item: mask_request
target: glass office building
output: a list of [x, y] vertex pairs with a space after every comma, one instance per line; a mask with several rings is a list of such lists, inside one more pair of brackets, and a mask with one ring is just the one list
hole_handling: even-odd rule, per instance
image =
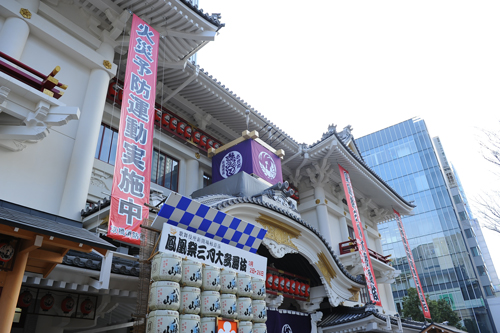
[[[357, 139], [356, 143], [366, 163], [391, 186], [408, 201], [415, 203], [414, 215], [403, 218], [404, 225], [417, 267], [418, 273], [425, 292], [432, 299], [446, 299], [461, 318], [469, 333], [480, 333], [496, 332], [482, 294], [456, 214], [427, 129], [424, 121], [420, 119], [411, 119], [406, 121]], [[393, 266], [402, 272], [391, 287], [398, 311], [401, 310], [403, 297], [407, 295], [407, 289], [415, 286], [409, 268], [399, 232], [395, 220], [379, 225], [385, 255], [392, 254]]]

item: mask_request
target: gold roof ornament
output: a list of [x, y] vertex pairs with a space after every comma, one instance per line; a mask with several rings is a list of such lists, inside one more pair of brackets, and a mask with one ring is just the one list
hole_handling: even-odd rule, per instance
[[25, 19], [31, 19], [32, 14], [31, 13], [28, 9], [24, 8], [21, 8], [20, 13]]
[[112, 63], [110, 61], [106, 60], [103, 61], [103, 66], [107, 69], [111, 69], [112, 67]]

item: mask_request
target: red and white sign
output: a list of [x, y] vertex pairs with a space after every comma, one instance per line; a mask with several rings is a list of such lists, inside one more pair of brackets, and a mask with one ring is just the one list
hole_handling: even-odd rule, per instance
[[358, 248], [365, 277], [366, 278], [367, 288], [371, 301], [381, 307], [381, 300], [372, 266], [367, 244], [355, 198], [353, 189], [349, 174], [342, 166], [338, 164], [349, 208], [351, 218], [353, 225]]
[[392, 209], [395, 214], [397, 223], [405, 250], [408, 262], [410, 269], [417, 291], [420, 300], [423, 313], [425, 318], [431, 319], [430, 311], [426, 301], [424, 293], [418, 274], [412, 253], [404, 228], [400, 214], [396, 210]]
[[113, 182], [108, 233], [108, 237], [132, 244], [140, 244], [140, 224], [142, 220], [148, 218], [149, 210], [143, 204], [149, 202], [152, 153], [152, 144], [153, 140], [157, 68], [159, 41], [159, 33], [153, 29], [135, 14], [133, 17], [124, 86], [116, 161]]

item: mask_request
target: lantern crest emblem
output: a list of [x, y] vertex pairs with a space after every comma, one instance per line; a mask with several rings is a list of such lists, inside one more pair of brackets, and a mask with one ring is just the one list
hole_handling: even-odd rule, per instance
[[242, 166], [242, 163], [243, 159], [241, 154], [237, 151], [231, 151], [223, 157], [223, 158], [220, 165], [220, 174], [223, 178], [227, 178], [239, 172]]
[[266, 152], [262, 151], [261, 153], [260, 151], [258, 158], [260, 167], [262, 171], [269, 179], [273, 179], [275, 178], [277, 174], [277, 170], [276, 165], [271, 156]]

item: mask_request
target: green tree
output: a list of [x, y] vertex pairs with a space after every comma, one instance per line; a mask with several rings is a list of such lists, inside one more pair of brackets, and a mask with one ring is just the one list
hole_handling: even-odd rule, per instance
[[[431, 320], [436, 323], [442, 323], [448, 320], [448, 325], [457, 327], [462, 330], [466, 331], [465, 327], [461, 325], [459, 316], [453, 310], [450, 304], [445, 299], [431, 300], [427, 296], [426, 298], [432, 319]], [[408, 288], [408, 296], [403, 298], [403, 317], [410, 317], [414, 320], [423, 322], [425, 318], [422, 311], [420, 302], [416, 288]]]

